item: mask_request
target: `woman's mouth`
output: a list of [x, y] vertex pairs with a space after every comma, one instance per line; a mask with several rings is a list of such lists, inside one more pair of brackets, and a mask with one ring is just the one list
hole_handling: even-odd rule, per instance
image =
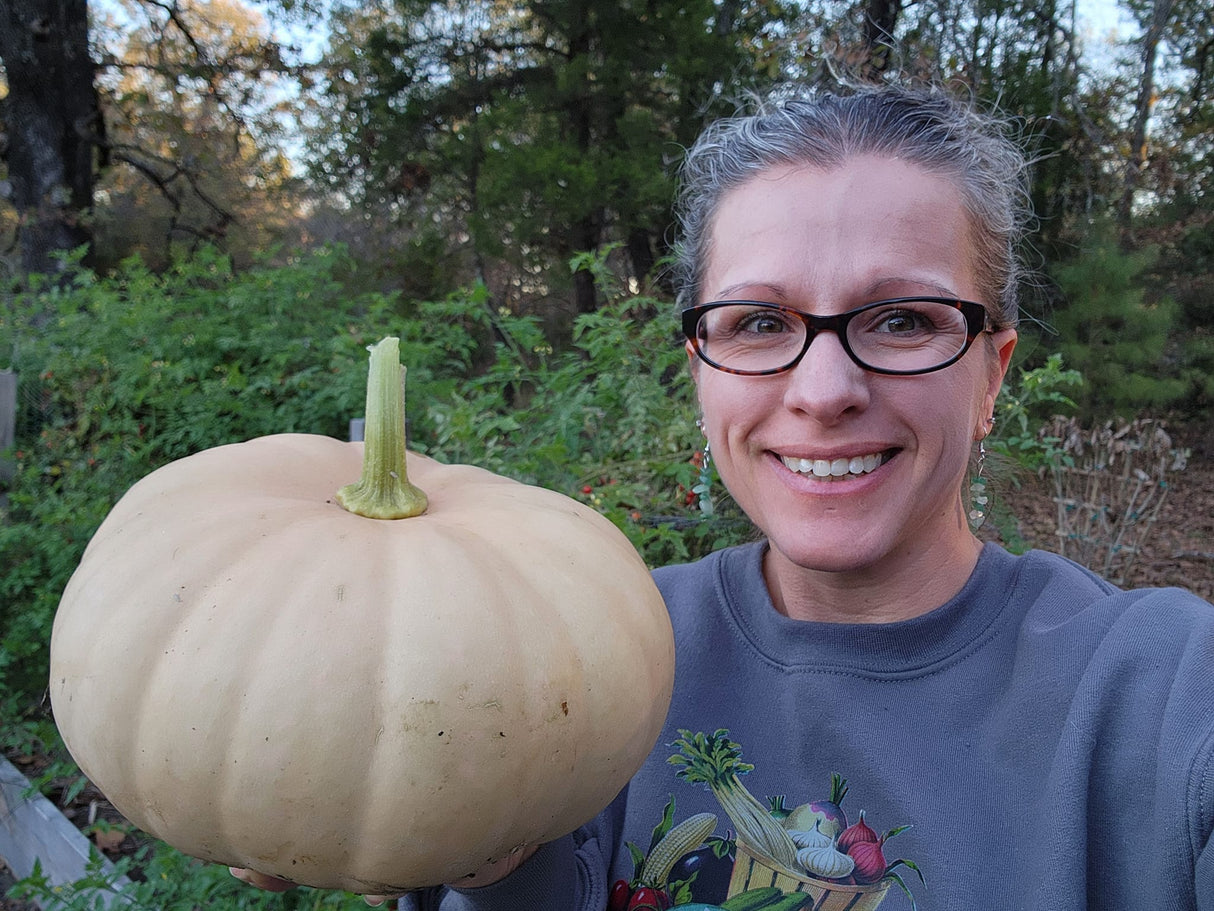
[[895, 450], [887, 450], [883, 452], [830, 459], [815, 459], [781, 456], [781, 460], [785, 467], [796, 473], [812, 477], [817, 480], [834, 481], [857, 477], [870, 473], [894, 455]]

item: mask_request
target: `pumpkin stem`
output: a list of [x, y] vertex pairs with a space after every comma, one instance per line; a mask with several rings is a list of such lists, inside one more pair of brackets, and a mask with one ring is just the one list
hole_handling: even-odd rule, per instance
[[406, 445], [404, 411], [404, 389], [406, 369], [400, 362], [398, 337], [386, 337], [370, 348], [364, 439], [364, 456], [361, 477], [357, 482], [342, 487], [336, 494], [337, 502], [348, 511], [367, 518], [396, 519], [417, 516], [427, 510], [426, 494], [408, 481], [406, 471]]

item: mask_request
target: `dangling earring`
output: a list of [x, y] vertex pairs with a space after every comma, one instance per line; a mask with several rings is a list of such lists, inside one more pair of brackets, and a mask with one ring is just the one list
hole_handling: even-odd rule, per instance
[[698, 505], [701, 512], [705, 517], [713, 515], [714, 507], [711, 497], [711, 452], [705, 428], [702, 420], [697, 420], [696, 425], [705, 436], [699, 467], [697, 483], [690, 491], [698, 497]]
[[[977, 532], [986, 521], [989, 498], [987, 491], [987, 480], [984, 473], [987, 452], [984, 444], [985, 436], [979, 443], [977, 462], [974, 476], [969, 487], [970, 508], [968, 514], [969, 525], [972, 531]], [[994, 426], [994, 417], [987, 420], [987, 434]]]

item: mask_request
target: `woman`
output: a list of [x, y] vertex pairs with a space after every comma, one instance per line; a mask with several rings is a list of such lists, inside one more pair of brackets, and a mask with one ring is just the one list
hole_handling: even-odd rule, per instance
[[[666, 728], [645, 767], [608, 811], [568, 839], [523, 851], [467, 884], [403, 899], [402, 907], [457, 909], [611, 909], [694, 902], [792, 908], [803, 898], [806, 907], [966, 909], [1214, 909], [1214, 610], [1179, 591], [1122, 592], [1075, 565], [1040, 551], [1017, 558], [972, 536], [965, 483], [972, 454], [990, 430], [995, 401], [1016, 342], [1016, 250], [1025, 212], [1024, 160], [997, 123], [937, 93], [882, 89], [841, 96], [785, 94], [754, 115], [717, 123], [690, 151], [683, 176], [680, 302], [708, 451], [730, 493], [763, 533], [763, 541], [655, 572], [676, 627], [678, 680]], [[655, 833], [705, 812], [716, 840], [697, 830], [670, 871], [640, 866]]]

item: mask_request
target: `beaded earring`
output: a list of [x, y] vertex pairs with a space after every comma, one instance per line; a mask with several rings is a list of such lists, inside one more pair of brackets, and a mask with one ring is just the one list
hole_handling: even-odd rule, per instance
[[[987, 480], [985, 476], [986, 449], [982, 438], [979, 442], [977, 461], [974, 476], [969, 487], [970, 508], [968, 514], [969, 525], [972, 531], [977, 532], [985, 522], [987, 515], [987, 507], [989, 500], [987, 489]], [[994, 423], [994, 417], [987, 420], [988, 434]]]
[[699, 471], [696, 485], [690, 491], [698, 497], [698, 505], [702, 515], [707, 517], [713, 515], [714, 507], [711, 495], [711, 456], [710, 447], [702, 420], [697, 420], [696, 425], [705, 436], [701, 457], [699, 461]]

